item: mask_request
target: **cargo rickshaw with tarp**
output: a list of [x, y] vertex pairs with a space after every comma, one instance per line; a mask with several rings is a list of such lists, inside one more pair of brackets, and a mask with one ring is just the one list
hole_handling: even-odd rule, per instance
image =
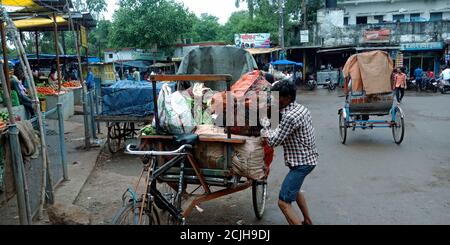
[[[347, 130], [350, 128], [354, 130], [357, 128], [363, 129], [384, 128], [391, 128], [395, 143], [399, 144], [403, 141], [405, 132], [404, 113], [398, 104], [394, 103], [393, 86], [391, 77], [393, 69], [393, 62], [387, 53], [382, 51], [372, 51], [353, 55], [347, 60], [343, 70], [345, 79], [344, 90], [346, 99], [344, 107], [338, 110], [339, 120], [339, 130], [341, 141], [344, 145], [347, 139]], [[386, 120], [375, 120], [370, 118], [377, 116], [387, 116], [391, 116]]]
[[[260, 125], [229, 126], [226, 120], [237, 120], [236, 118], [226, 119], [233, 113], [236, 117], [237, 110], [231, 111], [226, 106], [235, 102], [230, 95], [252, 98], [250, 94], [255, 94], [270, 89], [270, 85], [256, 68], [256, 63], [251, 55], [245, 50], [233, 47], [201, 47], [190, 51], [184, 58], [177, 75], [159, 75], [151, 76], [152, 83], [174, 81], [180, 84], [188, 85], [186, 91], [179, 90], [173, 93], [163, 86], [157, 98], [154, 102], [155, 116], [151, 132], [140, 136], [140, 146], [128, 145], [126, 153], [142, 156], [144, 167], [138, 182], [133, 188], [128, 188], [122, 197], [123, 205], [113, 218], [113, 224], [185, 224], [187, 218], [193, 210], [201, 211], [201, 203], [250, 188], [252, 192], [253, 209], [257, 218], [261, 219], [264, 212], [267, 193], [267, 179], [270, 164], [273, 158], [273, 150], [258, 137]], [[206, 106], [212, 111], [208, 115], [217, 115], [216, 111], [225, 108], [224, 113], [217, 118], [201, 113], [194, 112]], [[255, 99], [249, 99], [244, 106], [245, 110], [252, 110], [246, 105], [256, 103]], [[156, 97], [157, 91], [153, 89], [152, 94]], [[200, 103], [196, 108], [196, 101]], [[240, 78], [234, 80], [234, 76]]]
[[[153, 103], [154, 98], [152, 93], [153, 85], [146, 81], [139, 81], [121, 80], [110, 86], [101, 88], [101, 112], [94, 117], [97, 122], [105, 122], [107, 127], [107, 136], [106, 143], [110, 152], [115, 153], [122, 149], [124, 142], [128, 139], [132, 139], [138, 136], [140, 129], [145, 125], [152, 121], [154, 112]], [[158, 93], [164, 83], [156, 83], [155, 88]], [[176, 89], [175, 83], [168, 84], [172, 89]]]

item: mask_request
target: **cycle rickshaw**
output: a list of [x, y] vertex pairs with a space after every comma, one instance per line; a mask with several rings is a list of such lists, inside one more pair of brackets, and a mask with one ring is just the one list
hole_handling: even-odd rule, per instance
[[[347, 60], [343, 70], [345, 79], [344, 92], [346, 97], [344, 107], [338, 110], [339, 120], [339, 131], [342, 144], [345, 144], [347, 139], [347, 130], [350, 128], [354, 130], [357, 128], [363, 129], [384, 128], [391, 128], [394, 140], [396, 144], [401, 144], [404, 138], [405, 128], [404, 117], [404, 113], [400, 106], [394, 102], [394, 97], [391, 77], [393, 69], [393, 62], [387, 53], [382, 51], [372, 51], [353, 55]], [[372, 117], [379, 116], [386, 116], [389, 115], [390, 119], [380, 120], [369, 119]]]

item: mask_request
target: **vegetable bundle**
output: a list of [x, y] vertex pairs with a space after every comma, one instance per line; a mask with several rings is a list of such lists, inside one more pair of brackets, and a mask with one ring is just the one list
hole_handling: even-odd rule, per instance
[[37, 87], [36, 89], [39, 94], [48, 95], [55, 95], [58, 93], [55, 90], [49, 87]]

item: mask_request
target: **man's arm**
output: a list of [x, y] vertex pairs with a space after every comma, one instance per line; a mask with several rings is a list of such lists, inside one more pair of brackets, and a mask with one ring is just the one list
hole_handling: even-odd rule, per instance
[[288, 136], [298, 127], [297, 123], [295, 123], [293, 118], [285, 117], [283, 117], [280, 123], [276, 129], [274, 130], [269, 130], [267, 140], [270, 147], [276, 147], [282, 144], [286, 138]]

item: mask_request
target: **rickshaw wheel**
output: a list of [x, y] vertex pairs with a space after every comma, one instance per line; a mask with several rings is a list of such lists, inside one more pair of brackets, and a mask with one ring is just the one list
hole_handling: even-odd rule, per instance
[[108, 148], [111, 153], [116, 153], [120, 150], [122, 141], [121, 136], [122, 138], [120, 123], [116, 123], [108, 125], [108, 129], [107, 142]]
[[266, 201], [267, 193], [267, 181], [268, 180], [265, 179], [261, 180], [253, 180], [252, 183], [252, 192], [253, 208], [257, 219], [262, 219], [264, 213]]
[[392, 132], [394, 140], [396, 144], [401, 144], [403, 140], [404, 136], [405, 127], [404, 122], [403, 114], [401, 110], [396, 106], [394, 109], [395, 111], [395, 117], [393, 118], [392, 125]]
[[[178, 194], [176, 186], [172, 186], [165, 182], [156, 182], [156, 187], [166, 199], [167, 201], [173, 205], [178, 209], [182, 209], [181, 202], [176, 202], [176, 198]], [[166, 210], [161, 207], [157, 207], [160, 211], [161, 220], [161, 224], [166, 225], [178, 225], [178, 223], [174, 217]], [[155, 204], [158, 206], [158, 203]]]
[[121, 148], [121, 139], [119, 138], [113, 139], [109, 137], [107, 139], [108, 148], [111, 153], [117, 153]]
[[153, 204], [151, 212], [145, 211], [142, 217], [141, 223], [138, 222], [139, 218], [139, 213], [141, 209], [142, 204], [142, 200], [138, 200], [135, 205], [131, 202], [124, 206], [119, 209], [114, 216], [112, 220], [112, 225], [160, 225], [160, 220], [158, 212]]
[[346, 119], [345, 119], [343, 114], [341, 110], [339, 113], [339, 131], [342, 145], [343, 144], [345, 144], [347, 136], [347, 124]]

